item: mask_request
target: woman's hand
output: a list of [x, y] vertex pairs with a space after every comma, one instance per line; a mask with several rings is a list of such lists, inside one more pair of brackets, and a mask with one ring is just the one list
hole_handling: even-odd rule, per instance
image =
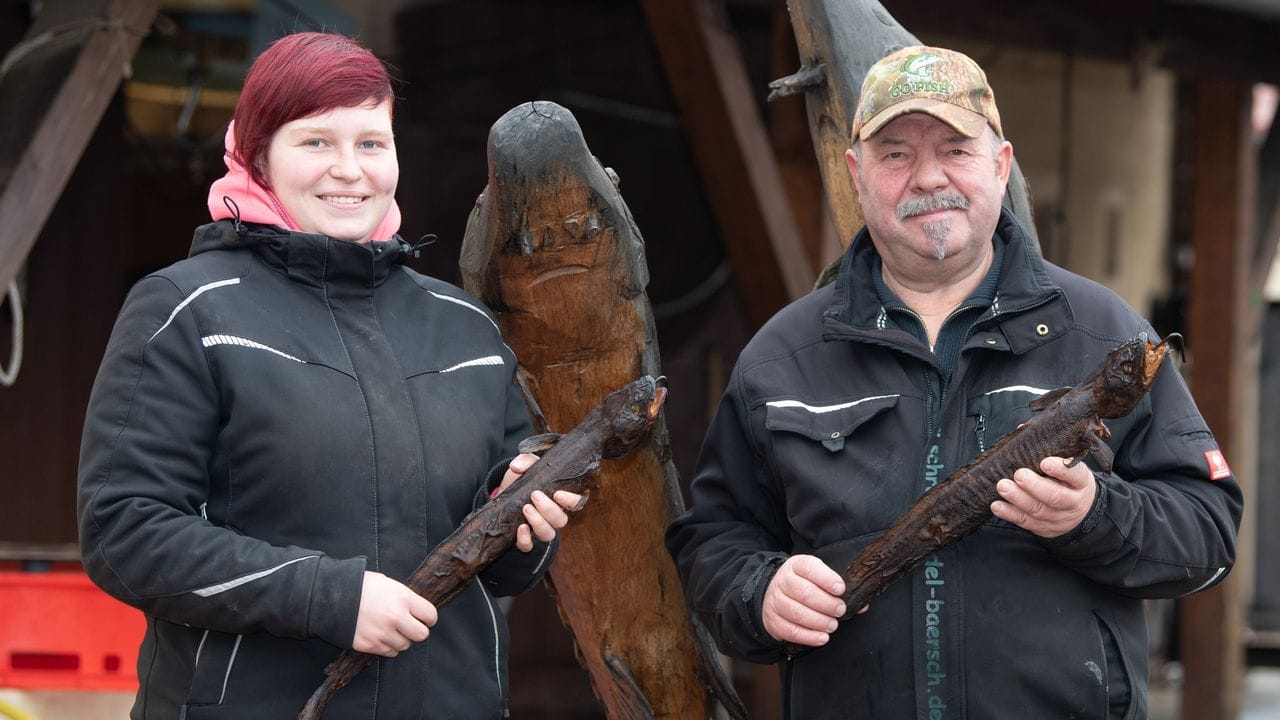
[[[578, 510], [586, 502], [583, 495], [562, 490], [554, 493], [554, 499], [539, 490], [531, 494], [531, 502], [524, 505], [522, 511], [527, 522], [522, 524], [517, 528], [516, 547], [524, 553], [533, 550], [533, 537], [544, 543], [552, 542], [556, 535], [556, 531], [567, 525], [569, 512]], [[538, 456], [527, 453], [516, 456], [511, 462], [495, 495], [502, 493], [538, 460]]]
[[421, 642], [427, 639], [430, 627], [437, 622], [437, 610], [433, 604], [404, 585], [378, 572], [366, 571], [364, 575], [353, 648], [357, 651], [387, 657], [394, 657], [411, 646], [412, 642]]

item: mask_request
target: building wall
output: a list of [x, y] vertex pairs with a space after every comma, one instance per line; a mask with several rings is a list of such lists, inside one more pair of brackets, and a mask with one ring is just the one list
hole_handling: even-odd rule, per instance
[[971, 55], [986, 70], [995, 93], [1005, 131], [1028, 182], [1045, 257], [1058, 264], [1109, 286], [1144, 315], [1169, 291], [1171, 268], [1168, 262], [1172, 189], [1175, 92], [1173, 76], [1166, 71], [1082, 58], [1070, 60], [1062, 53], [1024, 51], [969, 41], [932, 38], [926, 41], [950, 45]]

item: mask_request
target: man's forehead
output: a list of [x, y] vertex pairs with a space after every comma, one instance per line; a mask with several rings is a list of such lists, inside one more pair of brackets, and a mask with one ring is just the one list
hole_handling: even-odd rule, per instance
[[864, 142], [875, 144], [895, 144], [905, 142], [908, 135], [923, 133], [951, 142], [971, 141], [975, 140], [960, 133], [948, 124], [925, 112], [917, 111], [904, 114], [892, 120]]

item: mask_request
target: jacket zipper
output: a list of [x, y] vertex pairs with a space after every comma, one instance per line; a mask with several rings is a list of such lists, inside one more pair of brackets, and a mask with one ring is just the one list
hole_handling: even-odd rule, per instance
[[493, 630], [494, 654], [494, 675], [499, 693], [499, 703], [506, 709], [502, 699], [504, 692], [503, 680], [501, 672], [501, 661], [500, 630], [496, 616], [496, 610], [482, 581], [475, 583], [479, 588], [488, 608], [491, 620], [491, 626]]

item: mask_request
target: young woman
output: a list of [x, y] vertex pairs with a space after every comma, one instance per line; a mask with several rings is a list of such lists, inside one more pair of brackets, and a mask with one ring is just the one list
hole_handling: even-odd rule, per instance
[[106, 351], [86, 417], [80, 465], [79, 514], [84, 565], [96, 584], [147, 614], [148, 628], [140, 653], [134, 718], [292, 718], [323, 678], [323, 670], [345, 647], [383, 656], [337, 696], [327, 713], [334, 718], [492, 718], [505, 716], [507, 629], [492, 597], [522, 592], [545, 572], [576, 495], [534, 496], [516, 546], [451, 603], [439, 610], [398, 582], [479, 503], [514, 480], [535, 459], [514, 449], [531, 430], [523, 403], [512, 382], [516, 361], [486, 309], [461, 290], [403, 267], [408, 247], [395, 235], [400, 217], [394, 198], [398, 177], [389, 76], [380, 60], [347, 37], [304, 32], [278, 40], [252, 64], [227, 135], [227, 174], [212, 185], [208, 201], [214, 222], [197, 228], [188, 258], [143, 279], [130, 291]]

